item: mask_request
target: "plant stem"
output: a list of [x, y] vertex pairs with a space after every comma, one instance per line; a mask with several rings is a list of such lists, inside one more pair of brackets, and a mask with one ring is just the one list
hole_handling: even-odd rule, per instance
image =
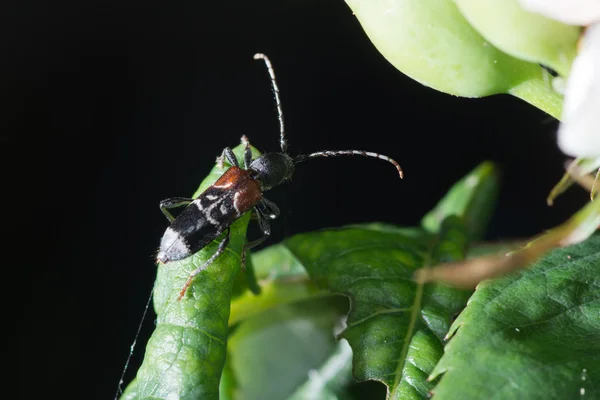
[[542, 76], [525, 81], [508, 91], [510, 94], [523, 100], [544, 111], [548, 114], [559, 120], [561, 119], [563, 96], [554, 91], [549, 79], [553, 79], [545, 72]]

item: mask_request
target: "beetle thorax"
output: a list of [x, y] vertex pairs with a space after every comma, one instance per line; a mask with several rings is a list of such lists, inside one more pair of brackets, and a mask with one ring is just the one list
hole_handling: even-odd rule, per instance
[[257, 179], [262, 184], [263, 190], [267, 190], [274, 186], [281, 184], [284, 181], [292, 177], [294, 170], [294, 163], [291, 157], [284, 153], [267, 153], [254, 160], [250, 165], [249, 170], [255, 179]]

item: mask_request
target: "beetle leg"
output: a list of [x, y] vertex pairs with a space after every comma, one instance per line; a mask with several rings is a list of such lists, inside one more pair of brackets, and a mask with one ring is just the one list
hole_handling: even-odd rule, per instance
[[280, 211], [277, 205], [269, 200], [263, 197], [256, 207], [259, 208], [264, 217], [268, 219], [277, 219], [280, 215]]
[[249, 242], [245, 244], [242, 251], [241, 260], [241, 266], [242, 270], [245, 270], [246, 254], [247, 250], [252, 248], [260, 244], [266, 240], [270, 236], [271, 230], [270, 225], [268, 220], [262, 213], [259, 209], [255, 207], [256, 214], [258, 218], [259, 227], [263, 233], [263, 236], [255, 240]]
[[174, 197], [174, 198], [165, 199], [160, 202], [159, 206], [161, 210], [168, 220], [171, 222], [176, 218], [168, 211], [168, 209], [177, 207], [186, 206], [194, 200], [189, 198]]
[[179, 302], [182, 299], [195, 276], [208, 267], [224, 252], [227, 245], [229, 241], [230, 235], [230, 228], [227, 228], [226, 234], [222, 241], [220, 242], [218, 247], [214, 254], [204, 263], [190, 274], [186, 282], [180, 292], [178, 299]]
[[230, 165], [233, 166], [239, 166], [237, 159], [234, 154], [231, 148], [227, 147], [225, 148], [224, 148], [222, 153], [218, 158], [217, 156], [216, 162], [220, 169], [224, 169], [224, 162], [225, 158], [226, 158]]
[[246, 145], [245, 146], [244, 155], [244, 168], [247, 169], [249, 168], [251, 163], [252, 163], [252, 151], [250, 147], [250, 143], [247, 137], [244, 134], [241, 139], [242, 144]]

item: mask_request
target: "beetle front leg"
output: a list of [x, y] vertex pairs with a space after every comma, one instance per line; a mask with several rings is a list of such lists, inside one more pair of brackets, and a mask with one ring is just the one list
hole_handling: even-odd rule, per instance
[[227, 147], [225, 148], [224, 148], [222, 153], [218, 158], [217, 156], [216, 162], [220, 169], [224, 169], [224, 163], [225, 157], [230, 164], [230, 165], [234, 166], [239, 167], [239, 165], [236, 157], [231, 148]]
[[165, 199], [160, 202], [159, 206], [161, 210], [168, 220], [171, 222], [176, 218], [168, 211], [168, 209], [177, 207], [186, 206], [194, 200], [189, 198], [174, 197], [174, 198]]
[[195, 276], [208, 267], [225, 251], [225, 249], [229, 242], [230, 236], [230, 228], [227, 228], [226, 235], [220, 243], [215, 253], [203, 264], [195, 270], [191, 272], [186, 282], [180, 292], [178, 299], [179, 302], [182, 299]]

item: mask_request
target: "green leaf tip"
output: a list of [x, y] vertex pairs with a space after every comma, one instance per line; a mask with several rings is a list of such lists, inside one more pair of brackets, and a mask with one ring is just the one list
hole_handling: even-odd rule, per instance
[[493, 162], [485, 161], [463, 178], [452, 186], [445, 196], [439, 201], [435, 208], [424, 216], [421, 223], [426, 230], [434, 233], [439, 231], [442, 223], [448, 216], [454, 215], [463, 219], [467, 230], [470, 241], [481, 239], [489, 222], [498, 197], [500, 176], [497, 166]]

